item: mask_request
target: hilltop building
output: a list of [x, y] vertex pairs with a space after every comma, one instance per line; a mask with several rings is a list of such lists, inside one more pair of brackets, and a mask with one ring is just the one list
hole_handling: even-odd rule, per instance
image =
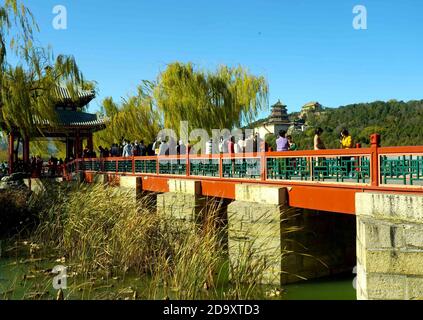
[[[287, 106], [279, 100], [271, 108], [271, 114], [266, 120], [258, 122], [254, 127], [254, 133], [259, 133], [260, 137], [264, 138], [268, 135], [278, 135], [279, 131], [284, 129], [289, 134], [293, 132], [303, 132], [308, 128], [305, 124], [305, 120], [300, 118], [293, 121], [290, 120], [288, 114], [287, 110]], [[317, 108], [321, 107], [319, 104]]]
[[313, 113], [317, 113], [322, 111], [323, 110], [322, 105], [318, 102], [309, 102], [302, 107], [300, 115], [300, 119], [304, 119], [306, 118], [308, 113], [312, 112]]

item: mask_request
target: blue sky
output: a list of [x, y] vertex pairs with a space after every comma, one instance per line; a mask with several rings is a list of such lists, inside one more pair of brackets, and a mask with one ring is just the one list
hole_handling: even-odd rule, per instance
[[[37, 37], [43, 45], [51, 44], [55, 53], [74, 54], [86, 78], [98, 81], [100, 92], [99, 96], [90, 106], [91, 111], [97, 110], [102, 98], [110, 96], [117, 100], [133, 92], [142, 79], [154, 80], [160, 70], [164, 70], [167, 63], [175, 61], [191, 61], [200, 67], [212, 69], [221, 64], [246, 66], [254, 74], [263, 75], [268, 79], [270, 90], [269, 100], [271, 104], [280, 99], [287, 104], [289, 111], [298, 111], [305, 102], [317, 100], [325, 106], [334, 107], [351, 103], [393, 99], [406, 100], [423, 98], [423, 26], [421, 20], [423, 12], [423, 1], [361, 0], [215, 0], [211, 1], [191, 0], [125, 0], [117, 1], [83, 0], [25, 0], [26, 5], [34, 12], [41, 30]], [[55, 30], [52, 26], [53, 15], [52, 10], [55, 5], [65, 5], [68, 16], [68, 30]], [[352, 25], [354, 16], [353, 7], [358, 4], [367, 6], [367, 30], [355, 30]]]

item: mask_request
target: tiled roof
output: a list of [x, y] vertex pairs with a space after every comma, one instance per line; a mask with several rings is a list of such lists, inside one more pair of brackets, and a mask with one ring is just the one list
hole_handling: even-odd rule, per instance
[[[68, 89], [64, 87], [57, 87], [57, 94], [60, 100], [71, 100], [72, 98], [70, 93]], [[87, 99], [91, 100], [91, 99], [95, 98], [95, 92], [90, 90], [81, 90], [77, 92], [78, 97], [81, 99]]]
[[[56, 113], [57, 113], [58, 121], [57, 126], [74, 127], [96, 127], [101, 126], [106, 124], [108, 120], [107, 118], [99, 118], [96, 114], [92, 114], [83, 112], [68, 110], [57, 110]], [[48, 120], [41, 120], [42, 124], [48, 126], [51, 124]]]
[[79, 112], [64, 110], [58, 110], [57, 112], [60, 124], [67, 126], [95, 126], [104, 124], [106, 121], [106, 119], [100, 119], [96, 114], [92, 114], [83, 112]]

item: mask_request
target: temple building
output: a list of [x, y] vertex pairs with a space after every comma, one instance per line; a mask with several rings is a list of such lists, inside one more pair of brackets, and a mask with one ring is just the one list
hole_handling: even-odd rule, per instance
[[[86, 141], [86, 146], [93, 151], [93, 133], [100, 130], [104, 129], [106, 125], [106, 119], [99, 118], [97, 114], [86, 113], [82, 111], [89, 102], [95, 98], [95, 93], [92, 91], [78, 91], [77, 98], [72, 99], [68, 90], [63, 87], [58, 87], [57, 92], [58, 97], [55, 109], [57, 116], [57, 123], [51, 124], [49, 121], [41, 119], [36, 120], [39, 130], [39, 134], [29, 137], [21, 137], [18, 128], [14, 128], [11, 132], [8, 132], [8, 151], [9, 173], [15, 172], [17, 156], [14, 149], [16, 139], [20, 137], [23, 144], [23, 152], [22, 159], [24, 165], [28, 165], [30, 161], [30, 141], [46, 139], [48, 138], [58, 140], [66, 144], [66, 155], [67, 159], [81, 157], [83, 150], [83, 142]], [[0, 123], [0, 124], [4, 130], [4, 123]]]
[[318, 102], [313, 101], [313, 102], [306, 103], [302, 108], [301, 110], [300, 117], [302, 119], [306, 119], [308, 113], [314, 113], [319, 112], [323, 110], [322, 105]]
[[263, 122], [258, 126], [254, 128], [254, 132], [259, 134], [261, 138], [265, 138], [269, 134], [273, 135], [277, 135], [280, 130], [288, 131], [288, 130], [293, 123], [290, 122], [287, 111], [287, 106], [283, 104], [279, 99], [278, 102], [271, 107], [271, 113], [265, 122]]

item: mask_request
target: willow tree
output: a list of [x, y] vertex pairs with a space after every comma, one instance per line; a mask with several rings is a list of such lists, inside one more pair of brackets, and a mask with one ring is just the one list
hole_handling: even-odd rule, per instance
[[109, 146], [113, 143], [121, 142], [122, 137], [131, 141], [138, 140], [143, 140], [147, 143], [154, 141], [158, 133], [162, 127], [162, 117], [160, 113], [155, 107], [154, 100], [152, 94], [153, 84], [145, 80], [137, 89], [136, 95], [124, 99], [120, 105], [114, 102], [112, 98], [103, 99], [102, 112], [109, 120], [106, 130], [95, 133], [94, 137], [94, 141], [97, 146], [103, 145], [104, 147]]
[[180, 121], [188, 121], [190, 130], [196, 128], [200, 128], [210, 131], [214, 129], [231, 129], [235, 127], [240, 127], [253, 121], [260, 111], [268, 107], [268, 85], [264, 77], [252, 75], [245, 69], [240, 66], [233, 68], [221, 65], [215, 72], [195, 69], [191, 63], [184, 64], [176, 62], [167, 66], [166, 70], [160, 73], [154, 93], [158, 109], [164, 113], [164, 126], [179, 131]]
[[33, 47], [33, 39], [34, 31], [38, 31], [38, 27], [30, 10], [17, 0], [4, 0], [3, 6], [0, 6], [0, 67], [4, 68], [7, 63], [6, 57], [10, 48], [15, 53], [25, 60], [29, 60], [30, 52]]
[[[56, 120], [55, 106], [59, 98], [57, 90], [58, 86], [66, 86], [70, 93], [72, 98], [76, 98], [79, 89], [92, 84], [84, 84], [83, 78], [73, 57], [71, 56], [60, 55], [56, 58], [52, 55], [50, 50], [34, 47], [34, 33], [38, 28], [30, 10], [17, 0], [6, 0], [0, 10], [0, 121], [2, 125], [2, 130], [7, 132], [18, 131], [20, 138], [27, 137], [39, 132], [40, 127], [47, 123], [54, 124]], [[18, 58], [14, 65], [8, 62], [9, 50]], [[15, 155], [16, 157], [19, 144], [18, 139]]]

